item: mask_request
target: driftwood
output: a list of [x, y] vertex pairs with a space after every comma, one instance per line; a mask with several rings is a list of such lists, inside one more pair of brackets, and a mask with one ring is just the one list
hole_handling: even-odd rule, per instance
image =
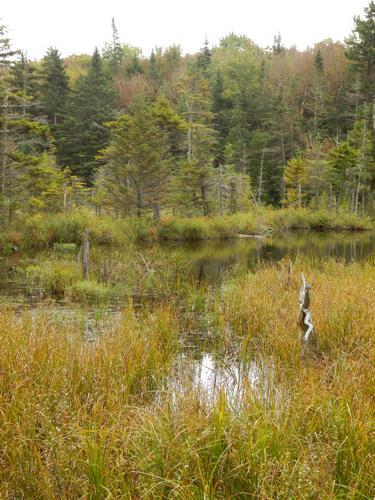
[[310, 310], [310, 285], [306, 281], [304, 274], [302, 272], [302, 286], [300, 290], [299, 302], [300, 306], [299, 317], [298, 322], [301, 329], [301, 334], [300, 338], [301, 344], [301, 357], [316, 357], [318, 353], [318, 349], [317, 340]]
[[264, 238], [264, 235], [256, 234], [244, 234], [238, 233], [240, 234], [236, 234], [236, 238], [245, 238], [260, 239]]
[[88, 231], [89, 230], [85, 229], [83, 234], [82, 243], [82, 267], [83, 277], [85, 280], [89, 279], [89, 244]]

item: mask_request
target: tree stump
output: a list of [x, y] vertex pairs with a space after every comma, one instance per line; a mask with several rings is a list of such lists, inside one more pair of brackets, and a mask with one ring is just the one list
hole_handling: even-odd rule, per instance
[[301, 356], [305, 358], [311, 357], [314, 358], [318, 355], [318, 347], [316, 335], [310, 311], [310, 293], [309, 291], [311, 287], [306, 280], [302, 272], [302, 286], [300, 290], [299, 301], [300, 307], [298, 323], [301, 329], [301, 334], [300, 338], [301, 346]]

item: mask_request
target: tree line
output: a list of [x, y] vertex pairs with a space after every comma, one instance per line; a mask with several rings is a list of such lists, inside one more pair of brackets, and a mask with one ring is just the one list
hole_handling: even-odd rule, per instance
[[12, 48], [5, 26], [0, 26], [0, 214], [2, 224], [9, 224], [16, 216], [45, 211], [66, 211], [78, 205], [90, 205], [100, 212], [123, 216], [152, 214], [156, 219], [165, 212], [185, 216], [235, 213], [259, 205], [344, 209], [356, 213], [373, 210], [375, 182], [375, 41], [375, 4], [371, 1], [362, 15], [354, 19], [353, 31], [344, 42], [325, 40], [304, 51], [284, 47], [280, 35], [275, 36], [273, 47], [261, 48], [246, 37], [230, 34], [222, 39], [218, 46], [211, 48], [206, 40], [199, 53], [184, 56], [177, 45], [165, 49], [155, 48], [147, 58], [138, 49], [120, 41], [114, 19], [112, 23], [112, 39], [100, 50], [96, 49], [92, 55], [74, 55], [63, 59], [56, 48], [49, 48], [41, 61], [30, 61], [25, 53]]

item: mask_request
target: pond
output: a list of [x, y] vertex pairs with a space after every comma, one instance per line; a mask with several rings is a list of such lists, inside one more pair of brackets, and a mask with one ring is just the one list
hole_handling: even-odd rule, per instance
[[346, 262], [362, 261], [370, 259], [375, 255], [375, 233], [370, 232], [358, 233], [321, 233], [301, 231], [297, 232], [277, 233], [262, 239], [250, 239], [214, 240], [195, 242], [182, 242], [170, 243], [161, 245], [167, 250], [172, 248], [179, 251], [193, 263], [192, 267], [196, 277], [200, 280], [208, 282], [212, 284], [222, 279], [226, 271], [238, 264], [253, 270], [260, 262], [275, 262], [287, 257], [294, 262], [301, 257], [311, 257], [317, 260], [331, 258], [340, 259]]
[[[255, 269], [259, 263], [268, 262], [275, 262], [288, 257], [293, 263], [302, 257], [309, 257], [319, 261], [328, 258], [333, 258], [347, 262], [371, 260], [375, 254], [375, 233], [371, 232], [355, 233], [321, 233], [301, 231], [299, 232], [279, 232], [263, 239], [254, 239], [250, 238], [225, 240], [211, 240], [192, 242], [161, 242], [160, 248], [165, 257], [172, 251], [190, 263], [190, 274], [199, 281], [211, 285], [218, 284], [226, 277], [226, 272], [239, 265], [246, 269]], [[18, 253], [11, 255], [0, 255], [0, 297], [8, 297], [15, 301], [26, 294], [26, 287], [19, 274], [19, 270], [33, 263], [42, 262], [46, 256], [45, 252], [31, 254]], [[31, 298], [29, 289], [28, 296], [32, 304], [38, 301], [38, 290]], [[111, 250], [102, 250], [102, 253], [111, 257]], [[147, 256], [148, 247], [144, 247], [141, 252]], [[113, 259], [118, 259], [118, 254]]]

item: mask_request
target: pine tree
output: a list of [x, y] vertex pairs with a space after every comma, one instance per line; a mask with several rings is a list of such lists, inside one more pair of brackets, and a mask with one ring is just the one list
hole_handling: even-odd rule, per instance
[[58, 151], [58, 157], [63, 166], [70, 167], [74, 175], [77, 175], [90, 184], [93, 180], [95, 171], [98, 166], [96, 159], [97, 152], [108, 144], [109, 132], [105, 124], [113, 116], [115, 95], [111, 84], [105, 72], [102, 59], [97, 49], [95, 49], [87, 75], [81, 76], [67, 101], [64, 111], [64, 121], [58, 132], [57, 136], [60, 147]]
[[50, 47], [43, 59], [40, 80], [40, 97], [43, 110], [47, 117], [49, 123], [55, 132], [57, 125], [60, 125], [63, 117], [63, 112], [69, 89], [68, 82], [68, 78], [64, 67], [64, 63], [60, 55], [59, 51], [55, 48]]

